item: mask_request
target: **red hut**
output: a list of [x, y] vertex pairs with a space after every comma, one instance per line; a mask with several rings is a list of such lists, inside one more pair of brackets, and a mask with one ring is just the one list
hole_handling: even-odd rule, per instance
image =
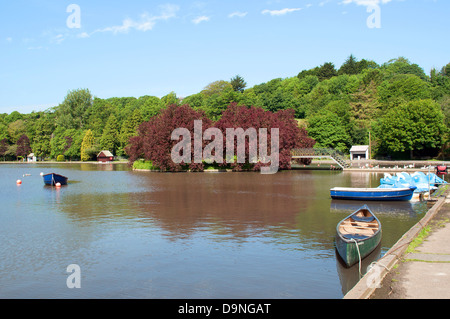
[[97, 155], [97, 158], [98, 162], [106, 163], [107, 162], [112, 162], [114, 160], [114, 156], [110, 151], [104, 150]]

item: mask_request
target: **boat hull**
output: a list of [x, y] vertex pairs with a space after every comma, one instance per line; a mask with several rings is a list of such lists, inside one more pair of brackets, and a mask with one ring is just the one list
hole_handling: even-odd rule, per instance
[[43, 176], [44, 184], [50, 186], [54, 186], [58, 183], [60, 183], [62, 185], [67, 185], [68, 179], [67, 177], [58, 174], [52, 173], [44, 175]]
[[[351, 267], [366, 257], [376, 249], [380, 243], [382, 235], [381, 224], [374, 214], [370, 211], [366, 205], [361, 208], [341, 221], [337, 226], [336, 231], [336, 237], [335, 241], [336, 249], [339, 255], [347, 267]], [[378, 227], [374, 234], [370, 236], [361, 236], [364, 238], [359, 238], [353, 237], [353, 239], [346, 238], [339, 229], [342, 224], [363, 209], [369, 211], [378, 224]]]
[[[368, 256], [372, 252], [374, 251], [376, 247], [380, 244], [381, 240], [381, 231], [374, 236], [357, 242], [349, 241], [336, 234], [336, 248], [341, 258], [347, 267], [351, 267], [359, 262], [359, 255], [361, 256], [361, 260]], [[356, 246], [358, 243], [358, 247]]]
[[411, 187], [409, 188], [334, 188], [330, 190], [330, 194], [333, 199], [353, 200], [370, 201], [408, 201], [412, 199], [414, 191], [417, 188]]

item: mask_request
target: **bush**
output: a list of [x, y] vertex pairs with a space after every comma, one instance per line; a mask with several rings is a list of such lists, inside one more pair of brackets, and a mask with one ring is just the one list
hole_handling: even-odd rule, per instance
[[155, 170], [159, 170], [159, 168], [154, 165], [152, 161], [146, 161], [142, 159], [139, 159], [133, 163], [133, 169], [138, 169]]
[[65, 160], [65, 159], [64, 155], [58, 155], [57, 157], [57, 161], [60, 162], [64, 162]]

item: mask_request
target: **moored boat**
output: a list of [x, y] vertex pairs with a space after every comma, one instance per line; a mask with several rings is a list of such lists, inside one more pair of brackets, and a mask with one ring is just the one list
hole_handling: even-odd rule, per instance
[[51, 174], [47, 174], [43, 175], [43, 178], [45, 185], [54, 186], [58, 183], [59, 183], [62, 185], [67, 185], [68, 179], [69, 178], [62, 175], [54, 173], [49, 173]]
[[347, 267], [351, 267], [367, 256], [380, 244], [382, 235], [381, 224], [377, 217], [373, 214], [367, 205], [365, 205], [338, 223], [335, 243], [337, 251]]
[[330, 194], [333, 199], [358, 200], [365, 201], [408, 201], [412, 199], [415, 188], [416, 189], [415, 185], [410, 187], [400, 188], [357, 188], [337, 187], [330, 189]]

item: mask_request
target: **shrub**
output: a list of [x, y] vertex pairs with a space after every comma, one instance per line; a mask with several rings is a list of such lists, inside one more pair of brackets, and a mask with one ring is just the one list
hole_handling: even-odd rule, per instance
[[159, 170], [159, 168], [154, 165], [152, 161], [146, 161], [142, 159], [139, 159], [133, 163], [133, 169], [138, 169], [155, 170]]

